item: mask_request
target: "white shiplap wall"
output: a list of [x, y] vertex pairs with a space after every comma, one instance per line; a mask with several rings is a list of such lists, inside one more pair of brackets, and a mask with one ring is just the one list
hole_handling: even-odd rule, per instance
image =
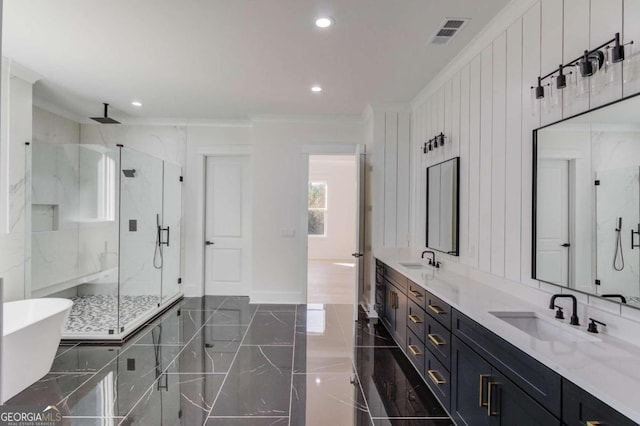
[[[584, 49], [595, 47], [612, 38], [616, 32], [622, 32], [624, 41], [635, 39], [634, 57], [640, 55], [640, 0], [546, 0], [534, 1], [518, 0], [513, 2], [510, 18], [497, 18], [478, 39], [494, 34], [482, 45], [477, 42], [469, 47], [442, 73], [415, 98], [413, 105], [412, 153], [416, 153], [424, 142], [442, 131], [448, 137], [446, 146], [428, 155], [416, 155], [413, 161], [412, 246], [423, 250], [425, 206], [424, 194], [425, 168], [457, 155], [461, 156], [460, 211], [460, 257], [441, 255], [446, 261], [455, 262], [465, 267], [509, 280], [537, 286], [544, 286], [531, 279], [532, 130], [600, 105], [640, 91], [640, 78], [620, 85], [610, 84], [604, 89], [578, 100], [566, 98], [557, 106], [544, 111], [530, 102], [530, 89], [539, 75], [548, 73], [562, 63], [578, 57]], [[512, 12], [519, 6], [523, 12]]]

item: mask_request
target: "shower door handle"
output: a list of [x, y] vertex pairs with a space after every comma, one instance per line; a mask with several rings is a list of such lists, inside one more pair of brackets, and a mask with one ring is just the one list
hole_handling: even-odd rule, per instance
[[167, 228], [165, 230], [167, 233], [166, 246], [169, 247], [170, 243], [170, 228], [168, 225]]
[[640, 235], [640, 223], [638, 226], [639, 230], [637, 231], [633, 231], [635, 230], [631, 229], [631, 249], [637, 248], [640, 247], [640, 244], [634, 244], [635, 239], [635, 235]]
[[[159, 228], [159, 231], [160, 245], [165, 245], [168, 247], [169, 247], [170, 239], [170, 227], [165, 227], [167, 228]], [[162, 232], [163, 232], [166, 231], [167, 233], [167, 237], [166, 241], [162, 241]]]

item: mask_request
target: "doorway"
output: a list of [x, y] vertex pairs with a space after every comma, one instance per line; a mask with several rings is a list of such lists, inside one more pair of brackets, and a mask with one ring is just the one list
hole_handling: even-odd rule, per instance
[[359, 205], [360, 195], [358, 154], [322, 155], [308, 155], [308, 159], [307, 248], [307, 303], [316, 304], [356, 304], [357, 300], [359, 255]]
[[545, 281], [567, 286], [570, 281], [570, 269], [569, 265], [571, 244], [569, 240], [570, 236], [569, 221], [570, 202], [569, 187], [569, 161], [560, 159], [540, 159], [538, 165], [538, 187], [558, 188], [556, 191], [537, 191], [537, 236], [536, 247], [537, 253], [536, 278]]
[[230, 156], [212, 156], [206, 158], [205, 221], [205, 295], [233, 295], [248, 296], [251, 282], [251, 250], [252, 238], [251, 207], [252, 193], [250, 159], [248, 155]]

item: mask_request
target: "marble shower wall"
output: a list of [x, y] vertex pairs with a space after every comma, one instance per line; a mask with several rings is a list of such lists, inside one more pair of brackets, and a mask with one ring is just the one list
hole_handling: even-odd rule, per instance
[[[156, 214], [163, 211], [163, 198], [162, 189], [163, 181], [162, 160], [185, 168], [187, 128], [182, 126], [103, 125], [82, 124], [80, 136], [81, 144], [94, 144], [116, 149], [118, 143], [124, 145], [122, 157], [122, 169], [136, 169], [135, 178], [122, 178], [122, 226], [120, 231], [121, 243], [121, 263], [120, 268], [121, 294], [136, 295], [147, 294], [160, 295], [161, 273], [153, 265], [156, 236]], [[180, 271], [184, 263], [184, 242], [173, 239], [178, 235], [178, 226], [172, 224], [171, 240], [172, 244], [180, 244]], [[137, 220], [137, 232], [130, 232], [128, 227], [129, 220]], [[180, 202], [181, 211], [185, 211], [184, 193]], [[170, 256], [172, 251], [167, 251], [166, 256]], [[171, 277], [172, 284], [176, 278]]]
[[[2, 138], [8, 138], [8, 145], [10, 154], [9, 163], [9, 232], [5, 234], [0, 234], [0, 275], [4, 280], [4, 290], [3, 301], [9, 301], [24, 299], [25, 265], [25, 236], [26, 214], [25, 206], [26, 200], [25, 172], [26, 168], [25, 155], [25, 142], [31, 140], [32, 130], [32, 84], [17, 77], [5, 75], [9, 71], [3, 66], [2, 91], [3, 120], [8, 120], [10, 124], [7, 134], [3, 134]], [[9, 91], [5, 85], [9, 85]]]
[[77, 147], [79, 143], [80, 128], [79, 124], [37, 107], [33, 107], [33, 143], [30, 148], [31, 154], [31, 211], [33, 231], [31, 235], [31, 257], [26, 266], [31, 273], [31, 290], [35, 296], [45, 291], [51, 285], [76, 278], [78, 273], [78, 213], [79, 151]]
[[[640, 156], [640, 131], [618, 131], [594, 129], [592, 133], [593, 159], [593, 169], [601, 184], [597, 187], [596, 216], [597, 262], [597, 277], [601, 282], [598, 294], [619, 293], [629, 297], [640, 297], [640, 249], [631, 249], [631, 229], [637, 230], [640, 223], [640, 165], [637, 161]], [[620, 216], [622, 220], [621, 245], [624, 258], [624, 269], [618, 272], [612, 267], [616, 250], [616, 235], [617, 221]], [[637, 244], [640, 237], [636, 237]]]

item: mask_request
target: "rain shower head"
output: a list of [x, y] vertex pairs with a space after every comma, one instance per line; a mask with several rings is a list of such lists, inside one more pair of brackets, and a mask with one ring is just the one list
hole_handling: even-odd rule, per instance
[[131, 178], [135, 177], [135, 169], [123, 169], [122, 171], [126, 178]]
[[108, 103], [104, 103], [104, 116], [102, 117], [90, 117], [91, 119], [96, 121], [102, 124], [121, 124], [120, 122], [110, 117], [108, 117]]

